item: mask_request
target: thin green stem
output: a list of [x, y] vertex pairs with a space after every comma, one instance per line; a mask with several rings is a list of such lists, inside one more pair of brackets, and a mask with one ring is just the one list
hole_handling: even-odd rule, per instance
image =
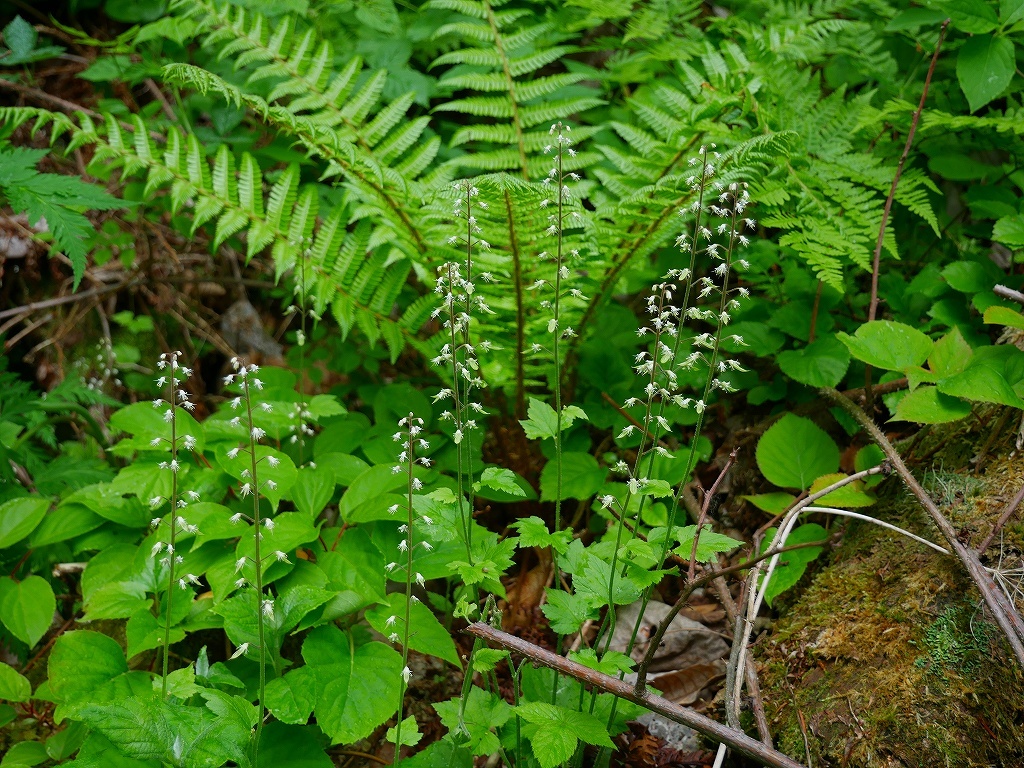
[[[406, 537], [407, 549], [404, 622], [402, 645], [402, 666], [397, 719], [394, 758], [394, 766], [398, 765], [402, 744], [401, 734], [404, 709], [404, 697], [407, 689], [406, 672], [408, 664], [412, 595], [413, 571], [413, 535], [414, 513], [413, 503], [414, 487], [415, 442], [410, 432], [407, 444], [407, 524]], [[414, 415], [409, 414], [409, 427], [411, 428]]]
[[178, 496], [177, 458], [178, 452], [176, 425], [177, 397], [176, 387], [177, 361], [176, 354], [171, 354], [170, 359], [170, 379], [169, 383], [171, 423], [171, 464], [172, 484], [171, 495], [169, 500], [171, 509], [169, 520], [170, 531], [168, 545], [169, 577], [164, 609], [164, 623], [161, 694], [166, 697], [169, 671], [169, 653], [171, 622], [171, 612], [175, 580], [176, 536], [177, 525], [176, 520]]
[[262, 524], [259, 500], [260, 496], [260, 487], [258, 475], [258, 462], [256, 454], [256, 443], [249, 378], [248, 374], [243, 379], [244, 398], [246, 406], [249, 441], [250, 468], [253, 500], [253, 520], [255, 528], [254, 547], [254, 557], [257, 619], [259, 650], [259, 699], [257, 704], [258, 716], [254, 746], [254, 763], [258, 763], [258, 752], [265, 716], [266, 664], [265, 623], [263, 605], [264, 590], [263, 579], [263, 566], [261, 550]]

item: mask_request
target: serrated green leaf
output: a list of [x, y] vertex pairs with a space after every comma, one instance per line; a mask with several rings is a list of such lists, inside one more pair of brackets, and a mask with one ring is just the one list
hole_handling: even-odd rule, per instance
[[891, 420], [907, 421], [925, 424], [940, 424], [959, 420], [970, 414], [971, 408], [969, 403], [957, 397], [941, 393], [936, 386], [920, 386], [901, 398], [897, 405], [896, 410]]

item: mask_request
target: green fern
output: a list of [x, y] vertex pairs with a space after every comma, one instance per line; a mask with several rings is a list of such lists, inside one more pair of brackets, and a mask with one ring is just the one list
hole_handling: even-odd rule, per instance
[[83, 212], [89, 210], [111, 210], [126, 207], [124, 203], [97, 186], [87, 183], [76, 177], [38, 172], [34, 166], [49, 153], [45, 150], [16, 148], [0, 148], [0, 190], [15, 213], [26, 213], [31, 225], [38, 228], [45, 222], [45, 230], [52, 234], [55, 246], [67, 256], [72, 266], [74, 286], [76, 290], [86, 270], [88, 253], [86, 245], [93, 231], [93, 225]]
[[[569, 36], [548, 19], [537, 21], [528, 9], [501, 10], [505, 0], [430, 0], [425, 7], [459, 13], [463, 17], [438, 29], [436, 37], [441, 40], [460, 40], [464, 46], [437, 57], [432, 67], [448, 67], [438, 86], [461, 96], [436, 106], [435, 111], [462, 114], [474, 119], [470, 124], [459, 127], [453, 134], [450, 145], [474, 150], [454, 160], [460, 167], [493, 172], [512, 171], [527, 179], [536, 178], [547, 170], [545, 162], [535, 156], [549, 143], [548, 129], [552, 122], [586, 111], [603, 103], [594, 89], [579, 85], [587, 76], [579, 70], [540, 75], [539, 70], [562, 60], [576, 49], [562, 44]], [[574, 168], [581, 167], [595, 158], [583, 155], [576, 158]], [[491, 122], [477, 122], [479, 117], [490, 118]]]

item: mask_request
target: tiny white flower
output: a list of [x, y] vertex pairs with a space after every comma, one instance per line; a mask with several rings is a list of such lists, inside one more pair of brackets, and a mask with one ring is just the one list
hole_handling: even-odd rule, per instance
[[249, 647], [249, 643], [243, 643], [238, 646], [234, 653], [231, 655], [230, 660], [236, 659], [243, 655], [247, 654]]

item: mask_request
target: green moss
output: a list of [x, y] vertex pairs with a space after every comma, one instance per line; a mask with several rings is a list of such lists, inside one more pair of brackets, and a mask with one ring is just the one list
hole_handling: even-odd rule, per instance
[[[957, 561], [870, 524], [850, 525], [842, 544], [803, 590], [793, 594], [770, 636], [757, 643], [765, 705], [778, 746], [796, 759], [805, 760], [803, 721], [815, 766], [957, 766], [1018, 765], [1024, 750], [1024, 680], [997, 628], [987, 622], [976, 589]], [[932, 454], [928, 483], [953, 525], [975, 544], [985, 536], [1010, 496], [1024, 483], [1024, 467], [1016, 459], [989, 459], [981, 476], [975, 477], [966, 458], [974, 456], [987, 435], [974, 435], [962, 423], [944, 431], [933, 429], [928, 438], [934, 445], [916, 445], [915, 452]], [[941, 539], [932, 522], [894, 477], [879, 488], [883, 499], [868, 513], [941, 543]], [[1006, 565], [1019, 565], [1024, 524], [1006, 528], [1002, 543]], [[998, 541], [989, 554], [991, 563], [999, 562]]]

